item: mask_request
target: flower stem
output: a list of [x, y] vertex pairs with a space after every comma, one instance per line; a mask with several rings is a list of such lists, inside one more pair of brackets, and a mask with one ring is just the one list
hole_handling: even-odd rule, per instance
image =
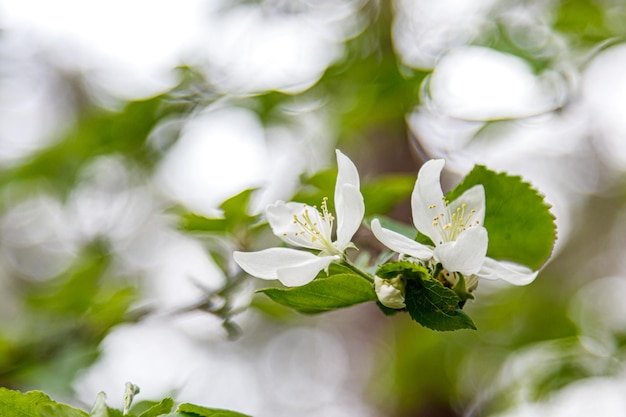
[[351, 262], [348, 259], [344, 258], [341, 263], [341, 264], [370, 282], [373, 283], [374, 281], [373, 277], [369, 274], [363, 271]]

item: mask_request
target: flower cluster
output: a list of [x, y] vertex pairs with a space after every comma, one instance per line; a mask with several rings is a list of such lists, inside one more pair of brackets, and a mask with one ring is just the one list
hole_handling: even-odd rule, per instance
[[[426, 162], [420, 169], [411, 198], [413, 223], [418, 232], [430, 239], [431, 245], [423, 244], [383, 227], [378, 219], [371, 221], [371, 230], [378, 240], [402, 258], [422, 265], [451, 287], [462, 279], [469, 294], [475, 289], [480, 279], [501, 279], [516, 285], [526, 285], [534, 280], [537, 273], [524, 266], [487, 257], [488, 233], [484, 226], [485, 210], [485, 192], [482, 185], [473, 186], [452, 202], [446, 200], [440, 184], [440, 176], [445, 162], [439, 159]], [[288, 244], [302, 249], [279, 247], [253, 252], [234, 252], [233, 257], [237, 264], [250, 275], [264, 279], [277, 279], [286, 286], [300, 286], [311, 282], [321, 270], [327, 270], [332, 262], [347, 262], [345, 250], [355, 247], [351, 240], [361, 224], [365, 210], [357, 169], [350, 159], [336, 150], [338, 169], [334, 199], [337, 217], [328, 212], [326, 198], [319, 208], [301, 203], [280, 201], [266, 208], [266, 216], [274, 234]], [[400, 278], [388, 279], [373, 277], [374, 287], [380, 302], [389, 308], [398, 309], [404, 308], [404, 284]], [[336, 239], [332, 240], [335, 219], [337, 224]]]
[[[440, 175], [445, 163], [443, 159], [426, 161], [419, 172], [411, 198], [413, 223], [417, 230], [431, 240], [434, 246], [425, 245], [382, 227], [378, 219], [374, 219], [371, 224], [372, 232], [378, 240], [390, 249], [402, 255], [426, 264], [434, 272], [439, 263], [442, 267], [438, 274], [451, 285], [455, 285], [462, 275], [468, 291], [473, 291], [478, 284], [479, 278], [491, 280], [501, 279], [515, 285], [525, 285], [531, 283], [538, 274], [524, 266], [510, 262], [495, 260], [486, 256], [488, 245], [488, 233], [484, 227], [485, 207], [485, 193], [482, 185], [473, 186], [452, 202], [446, 201], [440, 183]], [[393, 301], [389, 303], [378, 294], [381, 302], [391, 308], [398, 304], [396, 293], [391, 297]]]

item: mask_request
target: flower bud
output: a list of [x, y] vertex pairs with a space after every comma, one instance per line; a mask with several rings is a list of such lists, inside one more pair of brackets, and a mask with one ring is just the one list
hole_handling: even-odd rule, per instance
[[374, 285], [375, 291], [380, 302], [386, 307], [394, 309], [402, 309], [406, 307], [405, 302], [405, 284], [400, 274], [395, 278], [389, 279], [385, 279], [375, 276], [374, 281]]

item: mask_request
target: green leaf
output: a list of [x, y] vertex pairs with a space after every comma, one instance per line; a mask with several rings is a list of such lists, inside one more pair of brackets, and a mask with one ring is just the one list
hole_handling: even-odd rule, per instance
[[258, 189], [255, 188], [251, 189], [247, 189], [224, 201], [219, 207], [223, 212], [225, 219], [232, 219], [235, 221], [241, 221], [243, 220], [248, 221], [254, 217], [248, 215], [248, 210], [251, 196]]
[[489, 245], [487, 255], [495, 259], [513, 261], [527, 266], [533, 269], [537, 269], [550, 257], [556, 237], [556, 227], [553, 216], [543, 198], [529, 183], [522, 181], [521, 177], [508, 175], [504, 173], [496, 173], [483, 166], [476, 166], [457, 187], [448, 194], [447, 198], [452, 201], [458, 197], [466, 190], [477, 184], [481, 184], [485, 187], [486, 201], [485, 227], [489, 234]]
[[100, 279], [108, 266], [109, 259], [105, 255], [86, 251], [86, 255], [82, 258], [65, 274], [50, 282], [50, 287], [60, 285], [55, 291], [41, 286], [39, 290], [41, 294], [34, 294], [27, 298], [27, 302], [35, 309], [45, 310], [49, 313], [69, 314], [79, 316], [91, 309], [95, 297], [101, 289]]
[[64, 404], [43, 404], [39, 409], [39, 413], [40, 417], [88, 417], [88, 414], [84, 411], [74, 408]]
[[160, 402], [154, 405], [139, 415], [139, 417], [157, 417], [167, 413], [170, 413], [174, 405], [174, 402], [172, 398], [165, 398]]
[[181, 222], [180, 226], [183, 230], [191, 232], [218, 233], [222, 233], [226, 231], [227, 221], [223, 218], [209, 218], [199, 215], [191, 213], [187, 213], [181, 216]]
[[45, 393], [38, 391], [32, 391], [24, 393], [17, 391], [10, 390], [5, 388], [0, 388], [0, 416], [7, 417], [30, 417], [38, 415], [38, 409], [44, 405], [55, 404]]
[[426, 267], [408, 261], [393, 261], [380, 266], [376, 272], [377, 276], [384, 279], [391, 279], [400, 274], [404, 277], [406, 281], [427, 279], [431, 279], [430, 273]]
[[177, 412], [184, 413], [190, 413], [196, 416], [201, 417], [251, 417], [248, 415], [228, 410], [208, 408], [186, 403], [180, 405], [177, 410]]
[[223, 212], [221, 218], [208, 218], [200, 215], [188, 213], [182, 216], [181, 229], [194, 232], [216, 233], [235, 232], [241, 228], [246, 228], [250, 225], [257, 222], [260, 216], [256, 215], [252, 216], [248, 214], [248, 209], [251, 197], [256, 189], [247, 189], [232, 197], [224, 201], [219, 207]]
[[[598, 44], [612, 37], [624, 35], [624, 31], [621, 25], [613, 25], [607, 24], [607, 13], [606, 6], [611, 3], [598, 2], [593, 0], [562, 0], [556, 9], [554, 27], [558, 31], [566, 33], [572, 37], [577, 43], [594, 44]], [[616, 21], [620, 20], [620, 13], [623, 18], [623, 6], [618, 6], [619, 2], [611, 5], [611, 15]]]
[[286, 289], [270, 288], [259, 290], [277, 303], [291, 308], [305, 314], [315, 314], [351, 306], [362, 303], [376, 300], [376, 296], [371, 283], [362, 277], [353, 273], [342, 273], [326, 276], [323, 271], [318, 277], [308, 284], [303, 286]]
[[405, 296], [406, 309], [412, 319], [416, 321], [425, 327], [435, 330], [442, 331], [449, 331], [463, 329], [477, 329], [470, 317], [459, 308], [460, 298], [451, 290], [443, 286], [439, 281], [431, 279], [425, 280], [411, 280], [407, 282]]
[[63, 404], [59, 404], [49, 398], [45, 393], [38, 391], [32, 391], [24, 393], [4, 388], [0, 388], [0, 416], [5, 417], [33, 417], [37, 416], [44, 417], [88, 417], [87, 413], [78, 409]]

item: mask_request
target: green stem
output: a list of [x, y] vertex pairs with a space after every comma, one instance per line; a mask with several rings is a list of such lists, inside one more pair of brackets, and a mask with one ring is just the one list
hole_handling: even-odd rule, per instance
[[373, 277], [369, 274], [363, 271], [356, 266], [348, 260], [349, 259], [344, 258], [341, 263], [344, 267], [345, 266], [354, 272], [370, 282], [373, 283], [374, 281]]

